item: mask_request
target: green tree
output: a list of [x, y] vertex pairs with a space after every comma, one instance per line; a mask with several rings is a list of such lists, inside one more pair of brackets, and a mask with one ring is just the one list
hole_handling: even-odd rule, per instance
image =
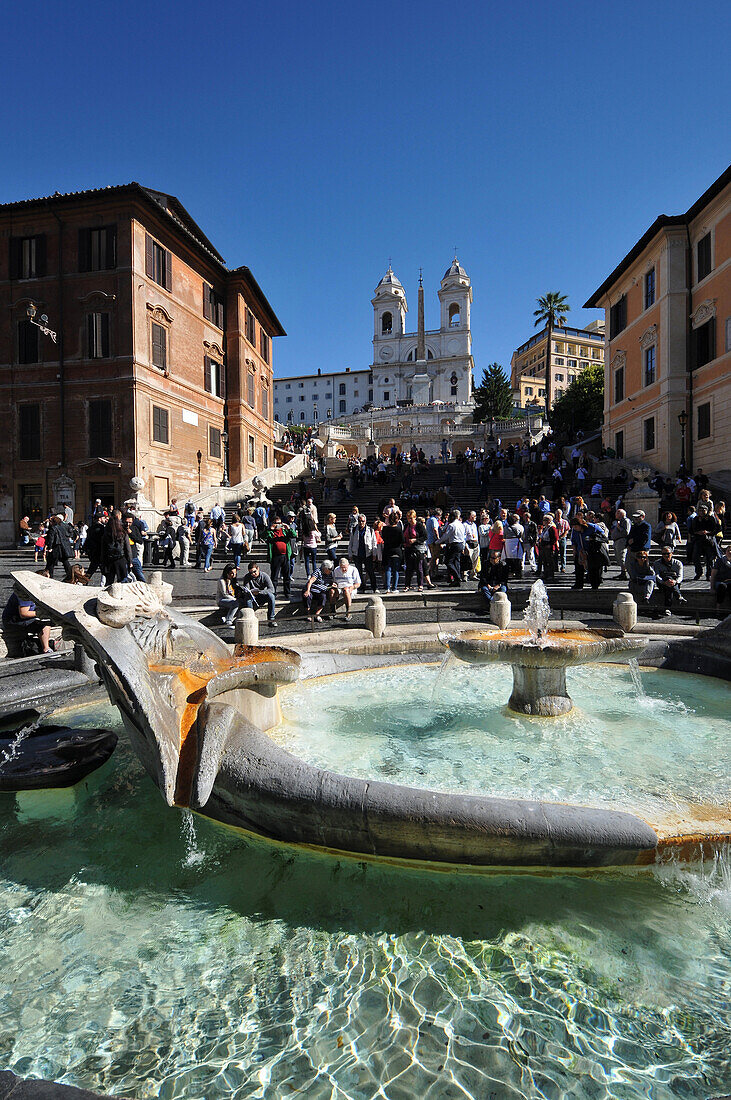
[[548, 419], [551, 407], [552, 357], [552, 336], [554, 329], [565, 325], [566, 315], [570, 309], [566, 296], [556, 292], [550, 292], [537, 299], [538, 308], [533, 312], [536, 318], [535, 327], [547, 326], [547, 338], [545, 380], [545, 402], [546, 418]]
[[579, 427], [586, 433], [594, 431], [601, 426], [604, 403], [604, 364], [592, 362], [575, 378], [555, 403], [550, 415], [550, 424], [554, 431], [573, 440]]
[[483, 372], [481, 384], [473, 390], [473, 395], [476, 405], [473, 415], [474, 422], [480, 422], [491, 419], [506, 419], [511, 417], [513, 413], [513, 401], [511, 387], [503, 369], [497, 362], [492, 362]]

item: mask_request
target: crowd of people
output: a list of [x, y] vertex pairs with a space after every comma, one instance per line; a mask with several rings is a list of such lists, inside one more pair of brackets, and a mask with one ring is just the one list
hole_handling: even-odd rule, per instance
[[[490, 451], [469, 449], [457, 455], [457, 482], [483, 490], [497, 476], [512, 476], [520, 464], [535, 474], [534, 490], [509, 503], [487, 493], [481, 505], [471, 510], [458, 508], [459, 485], [453, 485], [447, 469], [440, 490], [421, 489], [414, 483], [418, 468], [426, 463], [422, 449], [352, 460], [341, 491], [351, 500], [365, 484], [398, 485], [398, 496], [383, 497], [371, 516], [353, 503], [341, 531], [334, 512], [327, 512], [329, 482], [321, 483], [323, 517], [306, 482], [296, 484], [287, 499], [242, 501], [229, 518], [221, 504], [214, 504], [207, 515], [190, 501], [181, 510], [173, 499], [154, 533], [131, 508], [106, 508], [97, 500], [84, 524], [73, 525], [63, 513], [50, 516], [35, 539], [35, 555], [51, 577], [60, 566], [65, 577], [86, 583], [99, 571], [105, 583], [144, 580], [145, 543], [155, 542], [155, 565], [212, 571], [214, 553], [224, 551], [227, 561], [217, 585], [217, 602], [223, 623], [231, 625], [242, 608], [266, 607], [269, 626], [274, 627], [277, 590], [291, 600], [296, 561], [303, 562], [305, 578], [300, 607], [316, 623], [341, 607], [348, 620], [355, 593], [367, 587], [384, 595], [415, 589], [422, 592], [443, 583], [456, 588], [473, 582], [488, 603], [528, 572], [549, 586], [569, 570], [569, 546], [572, 550], [573, 587], [598, 589], [611, 568], [628, 586], [641, 608], [668, 615], [685, 601], [682, 585], [706, 576], [719, 606], [731, 604], [731, 548], [723, 545], [726, 521], [725, 502], [712, 500], [704, 473], [653, 482], [661, 498], [661, 519], [653, 527], [642, 510], [624, 508], [624, 484], [611, 495], [589, 474], [590, 462], [577, 446], [569, 462], [551, 448], [499, 446]], [[255, 544], [264, 549], [269, 572], [249, 559]], [[30, 525], [21, 523], [21, 532], [32, 542]], [[89, 558], [85, 570], [78, 561], [82, 554]], [[659, 558], [650, 554], [653, 544], [659, 548]], [[685, 538], [684, 561], [678, 548]]]

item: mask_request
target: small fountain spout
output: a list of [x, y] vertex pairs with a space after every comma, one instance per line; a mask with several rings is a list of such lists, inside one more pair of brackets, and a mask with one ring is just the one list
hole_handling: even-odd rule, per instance
[[547, 591], [542, 581], [539, 579], [532, 585], [527, 606], [524, 614], [526, 625], [530, 635], [531, 644], [541, 647], [545, 644], [548, 631], [548, 624], [550, 616], [550, 608]]

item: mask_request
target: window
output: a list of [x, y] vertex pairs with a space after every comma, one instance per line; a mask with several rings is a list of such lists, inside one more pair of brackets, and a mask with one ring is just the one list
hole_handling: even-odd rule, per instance
[[290, 396], [291, 397], [287, 397], [286, 400], [287, 403], [292, 403], [292, 397]]
[[644, 386], [652, 385], [656, 380], [656, 348], [654, 345], [644, 350]]
[[264, 444], [263, 447], [263, 466], [265, 469], [268, 468], [269, 462], [269, 449], [268, 445]]
[[78, 268], [80, 272], [111, 270], [116, 268], [117, 262], [116, 254], [117, 234], [116, 224], [102, 227], [80, 229], [78, 239]]
[[694, 330], [693, 338], [695, 347], [694, 366], [701, 367], [715, 358], [715, 318], [711, 318], [705, 324]]
[[534, 395], [533, 394], [533, 387], [528, 385], [525, 389], [526, 394], [530, 396]]
[[655, 420], [653, 416], [652, 418], [645, 419], [643, 423], [643, 435], [644, 451], [651, 451], [655, 449]]
[[304, 388], [304, 384], [303, 382], [299, 382], [298, 384], [298, 388]]
[[346, 387], [345, 383], [340, 383], [339, 386], [339, 395], [345, 395], [346, 391]]
[[250, 371], [247, 377], [247, 403], [253, 410], [255, 402], [255, 377]]
[[389, 378], [387, 377], [384, 378], [384, 383], [387, 384], [389, 383]]
[[169, 444], [169, 414], [167, 409], [155, 406], [153, 406], [153, 441], [164, 444]]
[[575, 371], [578, 367], [578, 363], [576, 359], [568, 359], [567, 362], [569, 367], [574, 369]]
[[18, 410], [19, 422], [19, 459], [24, 460], [35, 460], [41, 458], [41, 438], [40, 405], [35, 404], [20, 405]]
[[572, 344], [567, 344], [566, 347], [567, 353], [570, 355], [575, 355], [576, 353], [576, 346]]
[[614, 379], [614, 403], [617, 404], [624, 400], [624, 367], [618, 367], [615, 372]]
[[23, 319], [18, 322], [18, 360], [19, 364], [34, 364], [39, 362], [39, 329], [27, 319]]
[[610, 339], [614, 339], [618, 334], [626, 328], [627, 322], [627, 306], [626, 295], [624, 295], [616, 304], [611, 307], [610, 314]]
[[369, 388], [368, 395], [368, 401], [371, 402], [373, 401], [373, 390]]
[[356, 398], [359, 396], [359, 392], [356, 388], [353, 393], [354, 398]]
[[615, 434], [615, 455], [618, 460], [624, 458], [624, 431], [620, 431]]
[[146, 233], [145, 244], [145, 254], [146, 276], [168, 291], [172, 288], [171, 274], [172, 270], [171, 253], [155, 241], [150, 235]]
[[384, 391], [383, 398], [384, 402], [387, 403], [390, 401], [390, 391]]
[[559, 357], [555, 358], [554, 363], [557, 366], [563, 366], [564, 364], [564, 358], [562, 357]]
[[554, 377], [556, 382], [563, 382], [564, 380], [564, 375], [561, 373], [555, 373]]
[[89, 451], [90, 457], [109, 457], [113, 452], [112, 427], [112, 401], [109, 399], [89, 400], [88, 409]]
[[317, 393], [313, 393], [312, 396], [312, 400], [316, 402], [317, 401], [319, 400], [319, 396]]
[[224, 314], [223, 297], [207, 284], [203, 283], [203, 310], [204, 318], [210, 321], [219, 328], [223, 330], [224, 324]]
[[456, 303], [452, 303], [449, 307], [448, 314], [450, 327], [459, 327], [461, 322], [460, 306]]
[[220, 429], [209, 425], [209, 454], [212, 458], [221, 459], [221, 433]]
[[263, 418], [268, 419], [269, 415], [269, 392], [267, 384], [262, 382], [260, 395], [261, 405], [261, 414]]
[[697, 440], [709, 438], [711, 435], [711, 407], [709, 401], [697, 407]]
[[288, 390], [291, 388], [290, 382], [285, 384], [285, 389]]
[[706, 277], [710, 272], [712, 267], [711, 256], [711, 235], [709, 231], [705, 236], [698, 241], [697, 246], [697, 282]]
[[167, 331], [164, 326], [152, 321], [151, 326], [152, 356], [152, 362], [154, 366], [163, 371], [167, 370]]
[[652, 306], [655, 302], [656, 289], [655, 284], [655, 267], [645, 274], [644, 281], [644, 308], [646, 309]]
[[110, 356], [109, 325], [109, 313], [89, 313], [87, 317], [87, 336], [88, 358], [93, 359], [107, 358]]
[[302, 412], [300, 414], [300, 421], [305, 421], [305, 414], [306, 413]]
[[304, 395], [300, 395], [299, 400], [300, 402], [304, 403], [306, 399]]
[[248, 435], [248, 461], [251, 466], [255, 463], [255, 437], [252, 435]]
[[381, 324], [381, 335], [390, 335], [392, 332], [392, 313], [387, 311], [382, 315]]
[[331, 392], [327, 392], [325, 395], [325, 400], [331, 400], [332, 396], [332, 394]]
[[25, 279], [43, 277], [46, 273], [46, 234], [42, 234], [33, 236], [10, 238], [10, 279]]
[[595, 348], [593, 349], [592, 350], [592, 358], [595, 359], [600, 359], [601, 357], [601, 353], [599, 349]]
[[263, 329], [260, 329], [260, 353], [265, 362], [269, 364], [270, 358], [270, 339]]
[[255, 347], [255, 319], [251, 310], [246, 306], [245, 321], [245, 332], [246, 338], [251, 345]]
[[341, 414], [346, 412], [346, 401], [340, 399], [339, 404], [339, 411]]
[[369, 371], [368, 380], [368, 384], [371, 385], [373, 384], [373, 373]]
[[224, 399], [226, 395], [225, 390], [225, 372], [222, 364], [206, 356], [204, 359], [204, 387], [206, 391], [217, 397]]
[[21, 516], [28, 515], [30, 520], [33, 525], [39, 524], [47, 513], [43, 508], [43, 487], [39, 484], [21, 484], [19, 487], [19, 513]]

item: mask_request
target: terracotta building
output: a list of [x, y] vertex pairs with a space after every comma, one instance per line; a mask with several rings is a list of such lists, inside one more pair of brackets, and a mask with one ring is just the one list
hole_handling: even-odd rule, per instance
[[621, 457], [647, 465], [667, 474], [675, 474], [683, 463], [691, 470], [701, 468], [717, 482], [731, 478], [731, 200], [731, 170], [730, 166], [683, 215], [660, 215], [588, 301], [585, 308], [605, 308], [609, 341], [605, 365], [605, 401], [603, 443]]
[[143, 479], [145, 494], [159, 507], [225, 481], [234, 484], [273, 463], [272, 341], [285, 332], [248, 267], [229, 270], [217, 250], [175, 197], [134, 184], [0, 205], [0, 381], [5, 429], [0, 440], [0, 542], [13, 543], [19, 518], [28, 513], [35, 521], [60, 504], [70, 504], [81, 519], [95, 498], [111, 504], [130, 496], [129, 481], [134, 474]]

